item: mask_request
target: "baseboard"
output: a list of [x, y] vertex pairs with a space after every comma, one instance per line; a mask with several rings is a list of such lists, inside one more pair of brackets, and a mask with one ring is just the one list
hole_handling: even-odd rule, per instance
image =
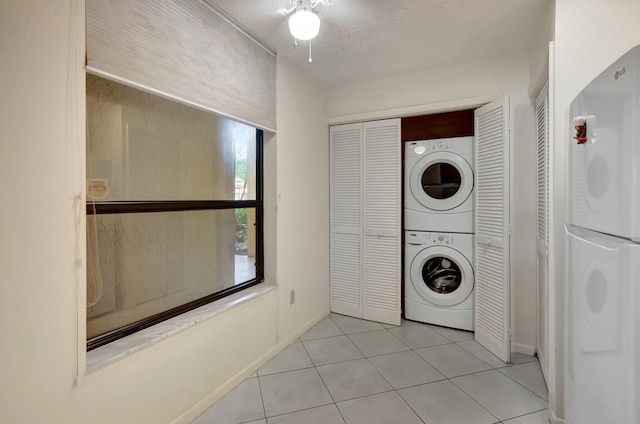
[[534, 346], [524, 345], [526, 344], [513, 343], [512, 347], [513, 347], [514, 352], [519, 353], [530, 356], [534, 356], [536, 350]]
[[550, 411], [550, 423], [553, 424], [567, 424], [567, 421], [556, 417], [554, 412]]
[[329, 308], [306, 323], [300, 330], [281, 340], [272, 348], [267, 351], [253, 362], [213, 392], [208, 395], [172, 422], [172, 424], [186, 424], [190, 423], [229, 392], [245, 380], [274, 357], [330, 313]]

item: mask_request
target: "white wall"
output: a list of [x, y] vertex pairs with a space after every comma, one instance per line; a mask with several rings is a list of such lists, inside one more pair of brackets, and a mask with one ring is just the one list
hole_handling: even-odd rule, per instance
[[529, 93], [534, 102], [537, 95], [544, 84], [549, 78], [549, 42], [554, 39], [554, 16], [555, 12], [554, 1], [548, 1], [536, 23], [537, 30], [531, 43], [530, 62], [530, 78]]
[[514, 157], [514, 211], [512, 244], [513, 250], [512, 264], [515, 283], [515, 311], [514, 346], [516, 350], [531, 354], [536, 343], [536, 301], [535, 186], [535, 150], [533, 110], [527, 91], [529, 84], [529, 57], [524, 54], [517, 57], [495, 58], [454, 67], [437, 69], [424, 72], [329, 88], [328, 94], [327, 114], [332, 122], [339, 122], [342, 116], [348, 120], [358, 116], [373, 118], [392, 116], [410, 110], [414, 115], [420, 110], [432, 110], [440, 105], [465, 102], [459, 99], [480, 98], [498, 94], [510, 95], [512, 110]]
[[[553, 170], [555, 179], [553, 183], [554, 221], [552, 240], [555, 256], [562, 258], [565, 253], [565, 240], [563, 227], [567, 216], [567, 181], [568, 143], [570, 139], [568, 109], [571, 102], [586, 85], [602, 71], [632, 47], [640, 43], [640, 26], [638, 22], [640, 15], [640, 3], [636, 0], [614, 0], [605, 2], [594, 0], [557, 0], [555, 14], [555, 51], [554, 60], [555, 96], [552, 100], [555, 107], [555, 127], [552, 153], [555, 165]], [[556, 321], [549, 323], [557, 329], [556, 346], [558, 350], [556, 377], [558, 381], [559, 396], [556, 414], [563, 417], [563, 401], [561, 396], [563, 368], [562, 369], [564, 336], [563, 331], [565, 266], [563, 262], [559, 261], [553, 273], [558, 285], [554, 290], [557, 298]]]
[[[1, 104], [0, 123], [0, 194], [3, 200], [0, 215], [0, 360], [0, 423], [166, 423], [180, 418], [184, 423], [206, 407], [206, 401], [191, 409], [203, 399], [211, 402], [230, 389], [229, 382], [237, 382], [282, 347], [277, 342], [291, 340], [328, 310], [328, 215], [326, 211], [328, 183], [326, 136], [323, 108], [325, 103], [316, 84], [300, 76], [300, 72], [287, 64], [279, 65], [280, 81], [277, 92], [280, 133], [267, 141], [265, 148], [267, 230], [267, 277], [272, 283], [279, 273], [285, 287], [268, 293], [96, 372], [76, 382], [78, 347], [84, 345], [84, 333], [77, 334], [78, 323], [84, 321], [84, 311], [78, 308], [78, 296], [84, 294], [84, 208], [76, 197], [84, 188], [84, 2], [77, 0], [9, 0], [2, 3], [0, 17], [0, 79]], [[297, 301], [293, 308], [282, 305], [290, 288], [295, 288]], [[279, 209], [283, 216], [275, 226], [275, 191], [283, 195]], [[314, 111], [296, 124], [285, 122], [305, 110]], [[294, 185], [310, 174], [313, 178], [306, 186], [308, 193]], [[276, 170], [280, 188], [274, 185], [276, 157], [285, 166]], [[275, 271], [275, 251], [282, 255]], [[300, 89], [311, 96], [298, 97]], [[318, 228], [304, 229], [307, 222]]]
[[[305, 318], [328, 312], [329, 304], [329, 160], [328, 127], [325, 120], [325, 90], [318, 84], [313, 82], [294, 65], [285, 59], [279, 57], [277, 72], [278, 101], [277, 106], [278, 148], [278, 281], [280, 288], [280, 327], [281, 334], [289, 334], [297, 329]], [[290, 305], [290, 290], [295, 290], [295, 303]]]
[[[531, 43], [530, 64], [530, 81], [528, 90], [533, 106], [537, 97], [546, 82], [550, 84], [550, 62], [549, 57], [550, 43], [553, 39], [555, 6], [553, 1], [548, 1], [536, 23], [537, 30]], [[553, 399], [555, 390], [555, 381], [549, 370], [554, 365], [550, 365], [549, 352], [554, 346], [549, 346], [548, 310], [549, 298], [539, 299], [541, 291], [538, 287], [536, 299], [538, 305], [536, 317], [537, 323], [537, 337], [542, 337], [546, 340], [537, 340], [537, 348], [544, 350], [537, 352], [550, 394], [550, 399]], [[540, 317], [544, 313], [547, 317]], [[537, 221], [537, 213], [534, 217]]]

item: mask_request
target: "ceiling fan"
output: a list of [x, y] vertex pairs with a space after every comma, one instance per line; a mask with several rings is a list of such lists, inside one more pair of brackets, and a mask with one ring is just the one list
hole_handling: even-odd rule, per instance
[[318, 35], [320, 26], [320, 20], [317, 14], [312, 10], [319, 5], [332, 6], [335, 0], [289, 0], [291, 7], [278, 10], [283, 16], [290, 15], [288, 22], [289, 29], [291, 34], [294, 38], [294, 48], [297, 48], [297, 40], [309, 41], [309, 62], [312, 62], [311, 51], [311, 40]]

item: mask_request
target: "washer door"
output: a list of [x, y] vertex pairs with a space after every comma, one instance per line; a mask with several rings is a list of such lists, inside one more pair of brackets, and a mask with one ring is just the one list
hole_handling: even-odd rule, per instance
[[455, 249], [444, 246], [432, 246], [424, 249], [416, 255], [411, 264], [411, 281], [418, 294], [427, 301], [437, 306], [453, 306], [466, 300], [473, 290], [474, 278], [472, 267], [467, 258]]
[[410, 184], [411, 193], [420, 204], [429, 209], [439, 211], [451, 210], [461, 205], [470, 195], [472, 191], [474, 178], [472, 169], [468, 162], [459, 155], [449, 152], [435, 152], [425, 156], [411, 169]]

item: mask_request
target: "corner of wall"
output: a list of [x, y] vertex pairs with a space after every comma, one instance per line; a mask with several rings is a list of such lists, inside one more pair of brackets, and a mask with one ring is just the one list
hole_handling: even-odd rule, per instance
[[326, 122], [326, 88], [286, 58], [279, 57], [277, 77], [277, 115], [278, 119], [277, 148], [277, 252], [279, 295], [279, 340], [286, 340], [303, 326], [329, 313], [329, 147], [328, 126]]

